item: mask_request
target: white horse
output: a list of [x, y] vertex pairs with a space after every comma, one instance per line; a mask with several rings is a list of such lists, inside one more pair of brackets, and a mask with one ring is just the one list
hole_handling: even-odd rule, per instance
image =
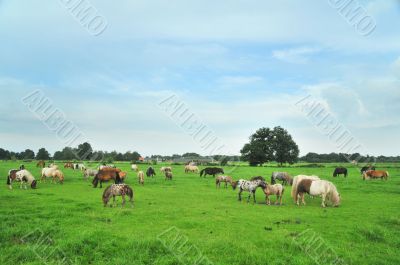
[[321, 179], [319, 177], [314, 175], [310, 176], [304, 175], [298, 175], [293, 178], [292, 190], [291, 191], [291, 196], [293, 199], [296, 204], [296, 200], [297, 202], [296, 194], [297, 186], [300, 181], [304, 179], [319, 180]]
[[241, 194], [244, 190], [245, 191], [249, 192], [248, 199], [247, 197], [247, 201], [248, 203], [252, 194], [253, 196], [253, 203], [256, 203], [255, 194], [256, 190], [258, 187], [262, 187], [264, 189], [266, 188], [266, 184], [263, 180], [259, 179], [249, 181], [247, 180], [241, 179], [237, 181], [234, 181], [232, 184], [232, 188], [235, 190], [238, 185], [239, 187], [239, 191], [238, 198], [240, 202], [241, 200]]
[[94, 177], [99, 171], [100, 170], [92, 169], [85, 169], [83, 173], [84, 178], [85, 178], [87, 181], [90, 176]]
[[322, 201], [321, 206], [326, 207], [325, 201], [327, 199], [332, 202], [334, 207], [338, 207], [340, 203], [340, 195], [337, 190], [334, 184], [328, 181], [324, 180], [320, 180], [302, 179], [298, 184], [296, 190], [297, 205], [299, 205], [300, 197], [303, 205], [305, 205], [304, 194], [305, 193], [309, 194], [313, 196], [322, 196]]
[[86, 168], [86, 166], [82, 163], [81, 163], [77, 165], [79, 170], [84, 171]]
[[132, 164], [131, 167], [132, 170], [136, 172], [138, 172], [139, 169], [137, 165], [136, 164]]
[[21, 190], [23, 185], [24, 185], [24, 188], [27, 189], [27, 184], [29, 184], [30, 185], [32, 189], [36, 189], [37, 182], [36, 181], [32, 174], [27, 170], [21, 170], [17, 172], [16, 173], [16, 180], [21, 182], [20, 185]]

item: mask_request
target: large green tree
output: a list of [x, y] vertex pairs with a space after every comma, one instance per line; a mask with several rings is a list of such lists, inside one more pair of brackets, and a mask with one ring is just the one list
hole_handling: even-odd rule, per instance
[[45, 148], [40, 148], [37, 153], [36, 158], [38, 160], [49, 160], [50, 158], [50, 156], [48, 152]]
[[250, 142], [244, 145], [241, 151], [242, 156], [242, 160], [248, 161], [251, 166], [261, 165], [267, 162], [271, 161], [275, 161], [280, 164], [287, 163], [294, 163], [298, 160], [299, 150], [297, 145], [287, 131], [281, 127], [276, 127], [272, 129], [263, 127], [257, 130], [254, 134], [250, 136]]

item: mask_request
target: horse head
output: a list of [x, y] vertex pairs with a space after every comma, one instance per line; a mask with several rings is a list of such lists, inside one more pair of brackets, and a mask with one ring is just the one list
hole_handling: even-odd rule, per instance
[[31, 188], [34, 189], [36, 189], [37, 181], [35, 180], [33, 180], [31, 184]]
[[231, 185], [234, 191], [237, 187], [238, 183], [238, 181], [233, 181], [231, 184]]

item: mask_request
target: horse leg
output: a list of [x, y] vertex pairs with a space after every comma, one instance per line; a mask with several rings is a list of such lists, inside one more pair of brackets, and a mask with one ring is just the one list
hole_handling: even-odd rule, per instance
[[[104, 181], [100, 180], [100, 188], [102, 188], [102, 182]], [[114, 202], [115, 200], [115, 195], [114, 197]]]
[[125, 203], [125, 195], [122, 195], [122, 207], [124, 207]]
[[303, 192], [301, 196], [302, 202], [303, 203], [301, 204], [306, 205], [304, 197], [305, 197], [305, 195]]
[[247, 203], [249, 203], [251, 195], [251, 193], [250, 191], [247, 199]]
[[325, 204], [326, 194], [322, 194], [321, 198], [322, 196], [322, 201], [321, 205], [324, 209], [326, 206]]
[[229, 182], [225, 182], [225, 189], [227, 189], [228, 183]]
[[241, 196], [242, 190], [240, 189], [238, 196], [239, 197], [238, 200], [241, 201], [242, 200]]

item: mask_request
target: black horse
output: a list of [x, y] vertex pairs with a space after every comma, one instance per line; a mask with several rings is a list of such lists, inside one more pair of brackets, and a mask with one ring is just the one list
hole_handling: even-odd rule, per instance
[[334, 170], [333, 177], [336, 177], [343, 174], [345, 178], [346, 176], [347, 178], [348, 172], [347, 168], [342, 167], [338, 167], [340, 168], [337, 168]]
[[146, 176], [148, 177], [152, 177], [156, 175], [156, 174], [155, 170], [151, 167], [149, 167], [146, 172]]
[[206, 175], [212, 175], [214, 178], [216, 174], [224, 174], [224, 170], [221, 168], [213, 167], [209, 167], [207, 168], [206, 168], [200, 171], [200, 176], [201, 178], [204, 174], [204, 177], [206, 177]]
[[369, 170], [376, 170], [376, 167], [374, 166], [365, 166], [361, 168], [360, 173], [363, 174], [365, 174], [363, 173]]

